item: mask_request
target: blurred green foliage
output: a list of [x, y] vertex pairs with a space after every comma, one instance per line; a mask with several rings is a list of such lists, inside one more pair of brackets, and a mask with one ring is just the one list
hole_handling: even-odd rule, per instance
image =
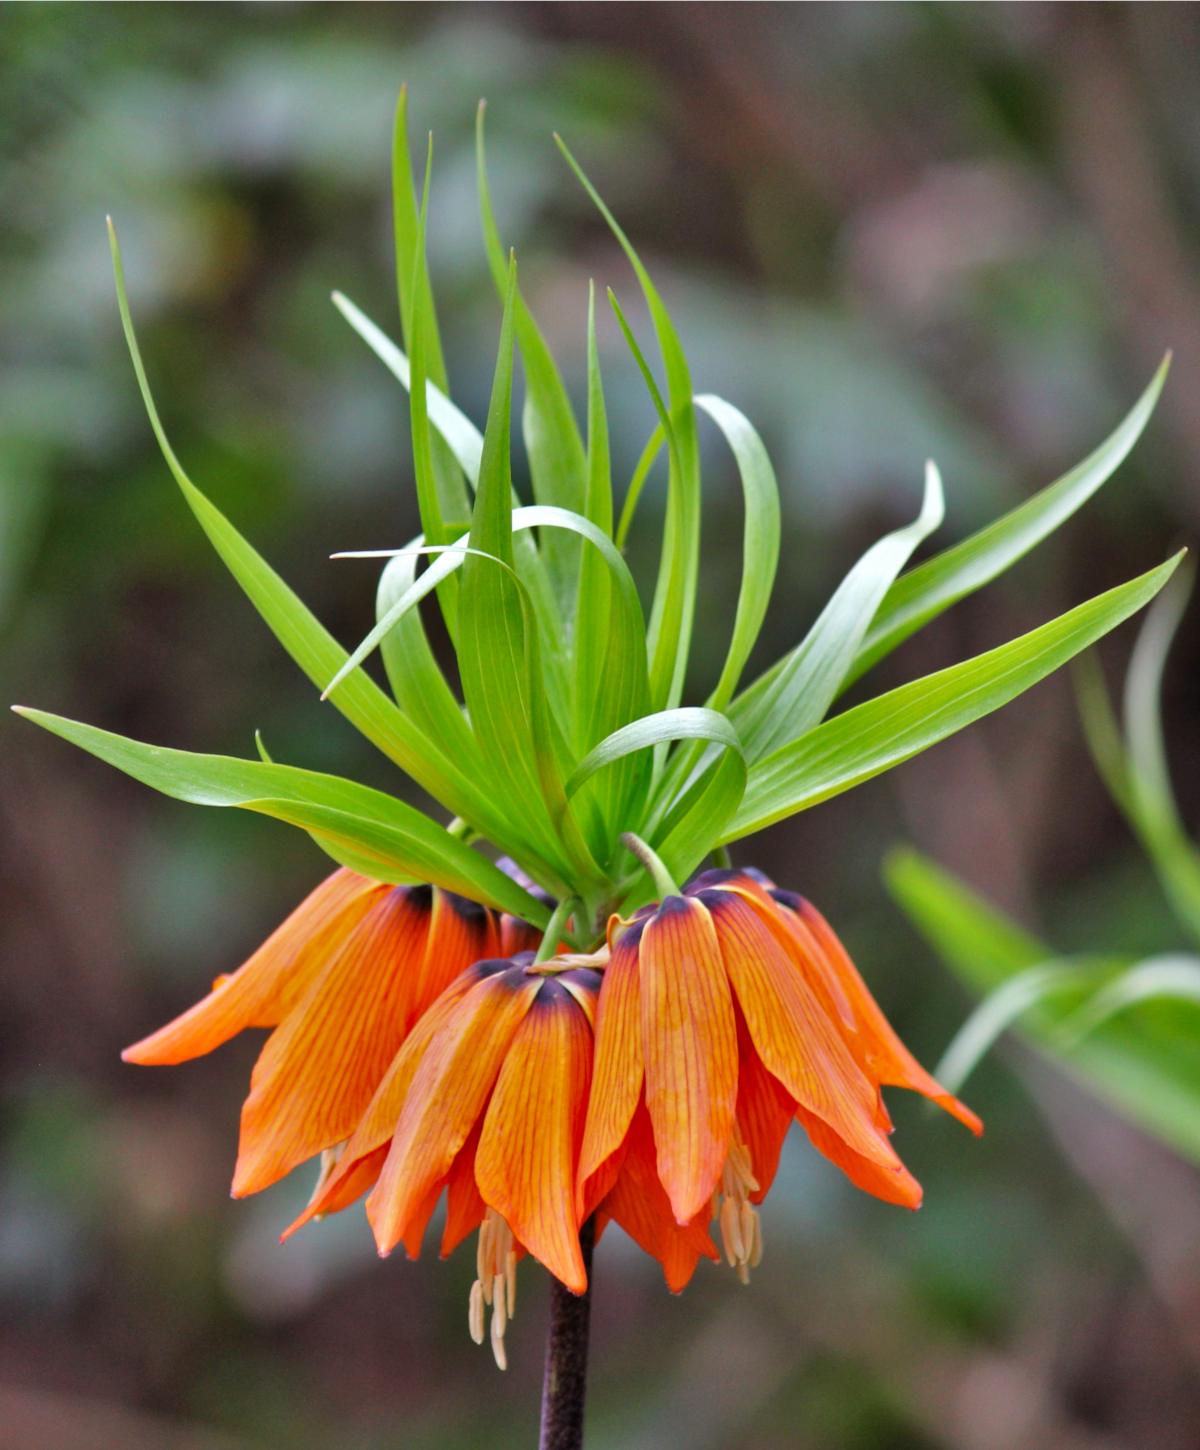
[[[924, 457], [936, 457], [948, 488], [947, 542], [1056, 476], [1110, 429], [1169, 345], [1178, 356], [1161, 414], [1115, 483], [1019, 573], [906, 646], [880, 687], [991, 645], [1162, 558], [1200, 519], [1200, 307], [1196, 295], [1196, 8], [1189, 6], [165, 6], [9, 6], [0, 18], [0, 370], [0, 669], [8, 694], [163, 743], [249, 754], [256, 726], [283, 758], [395, 784], [291, 668], [215, 563], [158, 459], [123, 352], [102, 228], [106, 211], [119, 220], [142, 341], [176, 446], [190, 472], [345, 641], [369, 627], [374, 579], [329, 551], [402, 542], [416, 530], [403, 396], [327, 301], [340, 287], [383, 323], [394, 317], [386, 168], [391, 109], [403, 79], [438, 148], [431, 244], [455, 397], [482, 417], [499, 319], [475, 215], [471, 129], [476, 98], [488, 96], [493, 200], [532, 304], [579, 398], [587, 277], [616, 285], [640, 326], [624, 270], [548, 139], [562, 131], [639, 244], [679, 324], [699, 384], [743, 406], [763, 433], [783, 486], [785, 543], [798, 564], [781, 581], [764, 660], [791, 646], [864, 544], [914, 514]], [[353, 1212], [277, 1248], [273, 1230], [308, 1183], [236, 1206], [222, 1197], [252, 1043], [160, 1079], [120, 1067], [117, 1050], [187, 1002], [258, 942], [324, 868], [311, 846], [268, 822], [183, 811], [4, 723], [0, 845], [4, 1131], [0, 1187], [0, 1419], [23, 1444], [392, 1448], [530, 1444], [540, 1362], [541, 1285], [529, 1274], [504, 1379], [465, 1337], [466, 1261], [377, 1264]], [[898, 1101], [898, 1144], [928, 1193], [917, 1219], [857, 1195], [794, 1143], [766, 1214], [768, 1269], [748, 1292], [714, 1270], [675, 1301], [616, 1232], [599, 1249], [591, 1444], [616, 1447], [1145, 1446], [1191, 1450], [1200, 1402], [1200, 1214], [1194, 1174], [1057, 1081], [984, 1064], [969, 1095], [989, 1126], [978, 1146]], [[1067, 688], [1051, 681], [1029, 700], [867, 789], [769, 833], [759, 863], [828, 911], [904, 1037], [931, 1062], [967, 1008], [878, 888], [883, 846], [907, 837], [1018, 918], [1042, 905], [1060, 950], [1164, 951], [1174, 931], [1145, 866], [1087, 762]], [[736, 576], [740, 507], [733, 467], [715, 451], [695, 698], [716, 678]], [[1197, 627], [1187, 618], [1166, 679], [1164, 715], [1185, 822], [1196, 820]], [[617, 478], [629, 476], [652, 419], [614, 327], [602, 334]]]

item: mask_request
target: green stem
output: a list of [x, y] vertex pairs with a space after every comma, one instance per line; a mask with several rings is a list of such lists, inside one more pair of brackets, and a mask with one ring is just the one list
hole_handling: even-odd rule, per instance
[[660, 898], [681, 895], [680, 889], [657, 854], [639, 837], [630, 831], [621, 835], [621, 841], [645, 868], [652, 880]]
[[581, 904], [577, 897], [572, 896], [560, 901], [554, 910], [543, 937], [535, 958], [535, 963], [545, 962], [554, 956], [565, 931], [567, 922], [579, 909]]

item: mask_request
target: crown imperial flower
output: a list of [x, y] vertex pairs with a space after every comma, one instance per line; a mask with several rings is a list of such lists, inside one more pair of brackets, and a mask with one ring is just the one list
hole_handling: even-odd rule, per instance
[[[437, 1201], [446, 1195], [443, 1253], [479, 1231], [469, 1327], [482, 1340], [487, 1309], [498, 1363], [515, 1301], [517, 1259], [529, 1253], [554, 1275], [543, 1444], [579, 1445], [584, 1350], [589, 1242], [611, 1220], [656, 1258], [676, 1291], [717, 1247], [744, 1280], [763, 1254], [760, 1214], [791, 1121], [858, 1187], [912, 1208], [922, 1192], [893, 1149], [883, 1086], [912, 1088], [979, 1132], [979, 1119], [927, 1075], [893, 1032], [833, 931], [813, 907], [750, 870], [695, 873], [762, 829], [876, 777], [1014, 699], [1147, 603], [1168, 580], [1178, 557], [976, 657], [835, 712], [840, 694], [930, 620], [1007, 569], [1078, 509], [1118, 467], [1152, 414], [1167, 365], [1086, 462], [977, 534], [904, 571], [945, 512], [939, 472], [928, 463], [919, 513], [863, 554], [797, 645], [745, 686], [783, 549], [778, 486], [764, 443], [738, 407], [695, 390], [675, 325], [636, 251], [564, 145], [562, 152], [630, 262], [654, 326], [665, 390], [611, 291], [612, 310], [657, 420], [618, 509], [592, 288], [586, 303], [586, 424], [582, 425], [503, 246], [487, 187], [481, 107], [476, 140], [485, 251], [503, 306], [492, 392], [482, 431], [452, 403], [425, 250], [430, 172], [415, 186], [402, 96], [395, 127], [393, 210], [403, 349], [339, 293], [334, 304], [408, 393], [419, 537], [383, 551], [374, 627], [347, 652], [185, 472], [158, 413], [134, 330], [115, 231], [109, 228], [121, 321], [151, 426], [183, 499], [254, 607], [320, 693], [428, 798], [436, 813], [355, 781], [270, 760], [176, 752], [30, 708], [23, 715], [177, 800], [258, 811], [306, 832], [339, 866], [246, 963], [182, 1016], [125, 1052], [133, 1063], [184, 1062], [250, 1027], [269, 1029], [243, 1111], [234, 1194], [257, 1192], [312, 1157], [321, 1162], [312, 1202], [289, 1231], [362, 1198], [380, 1251], [417, 1251]], [[701, 582], [701, 422], [712, 423], [732, 455], [745, 512], [740, 585], [718, 679], [702, 705], [684, 705]], [[648, 615], [625, 556], [641, 498], [666, 459], [658, 571]], [[526, 378], [522, 419], [535, 505], [518, 501], [510, 462], [516, 353]], [[447, 671], [426, 637], [420, 602], [439, 609], [456, 667]], [[388, 676], [386, 690], [362, 667], [377, 648]]]

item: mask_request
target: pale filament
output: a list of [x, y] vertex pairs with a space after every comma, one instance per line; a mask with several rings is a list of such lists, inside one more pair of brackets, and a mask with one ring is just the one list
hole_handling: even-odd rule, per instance
[[[309, 1201], [310, 1205], [321, 1196], [339, 1161], [348, 1140], [343, 1141], [322, 1151], [320, 1155], [318, 1178]], [[313, 1216], [313, 1222], [319, 1222], [324, 1219], [325, 1214], [317, 1214]]]
[[750, 1268], [757, 1268], [761, 1261], [763, 1246], [760, 1216], [750, 1201], [750, 1195], [758, 1190], [759, 1184], [753, 1173], [749, 1152], [738, 1131], [735, 1123], [719, 1191], [714, 1197], [714, 1211], [718, 1217], [723, 1248], [729, 1265], [735, 1269], [742, 1284], [748, 1284]]
[[491, 1306], [490, 1340], [496, 1363], [501, 1370], [508, 1368], [504, 1340], [507, 1324], [515, 1316], [517, 1260], [513, 1235], [505, 1219], [489, 1207], [480, 1227], [477, 1250], [477, 1277], [472, 1286], [469, 1299], [469, 1326], [472, 1339], [478, 1344], [483, 1344], [485, 1307]]

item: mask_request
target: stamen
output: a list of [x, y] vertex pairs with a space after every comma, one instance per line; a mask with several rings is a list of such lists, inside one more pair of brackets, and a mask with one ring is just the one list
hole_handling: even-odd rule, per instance
[[471, 1337], [477, 1345], [482, 1345], [484, 1337], [484, 1303], [481, 1282], [477, 1279], [472, 1286], [469, 1299], [469, 1329]]
[[[309, 1201], [309, 1205], [317, 1201], [324, 1191], [339, 1161], [348, 1140], [343, 1141], [321, 1152], [318, 1177]], [[318, 1223], [326, 1216], [322, 1214], [315, 1214], [312, 1219]]]
[[469, 1326], [472, 1338], [478, 1345], [483, 1343], [485, 1306], [491, 1306], [490, 1341], [497, 1365], [502, 1371], [508, 1367], [504, 1341], [505, 1331], [514, 1314], [516, 1298], [516, 1268], [517, 1258], [512, 1230], [501, 1215], [489, 1207], [480, 1226], [477, 1250], [477, 1277], [471, 1288], [469, 1303]]
[[759, 1216], [748, 1196], [759, 1189], [759, 1184], [753, 1173], [749, 1151], [740, 1136], [735, 1124], [722, 1175], [719, 1195], [714, 1195], [714, 1208], [720, 1198], [718, 1218], [722, 1242], [727, 1261], [744, 1285], [749, 1282], [749, 1270], [762, 1262], [762, 1236]]

